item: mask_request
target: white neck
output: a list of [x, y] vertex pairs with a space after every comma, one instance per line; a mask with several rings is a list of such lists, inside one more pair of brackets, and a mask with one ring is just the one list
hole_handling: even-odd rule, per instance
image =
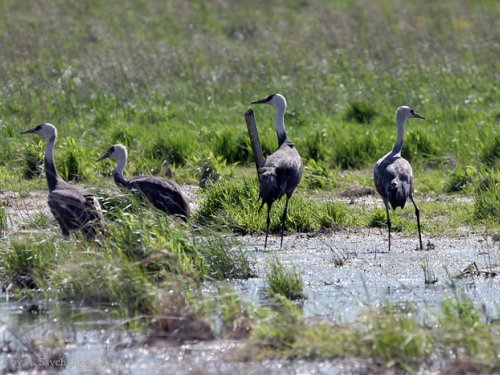
[[405, 124], [407, 120], [407, 117], [402, 116], [398, 116], [398, 113], [396, 116], [397, 135], [397, 139], [395, 144], [393, 148], [393, 153], [397, 154], [401, 152], [405, 130]]
[[126, 164], [127, 160], [127, 156], [125, 155], [120, 155], [119, 159], [117, 160], [117, 164], [114, 169], [114, 173], [118, 175], [122, 178], [123, 178], [124, 168]]

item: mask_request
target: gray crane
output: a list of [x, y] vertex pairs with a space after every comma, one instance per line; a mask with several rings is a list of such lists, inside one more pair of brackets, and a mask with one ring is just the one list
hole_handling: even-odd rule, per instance
[[41, 135], [45, 138], [46, 146], [44, 160], [44, 167], [49, 190], [48, 203], [51, 212], [58, 223], [64, 236], [69, 236], [71, 230], [81, 230], [84, 235], [90, 239], [94, 238], [101, 229], [103, 220], [102, 211], [98, 200], [90, 193], [76, 186], [71, 185], [62, 179], [58, 174], [55, 166], [53, 152], [57, 137], [57, 130], [55, 126], [49, 123], [44, 123], [38, 125], [32, 129], [21, 132], [21, 134], [33, 133]]
[[424, 117], [414, 112], [414, 110], [406, 106], [401, 106], [396, 111], [397, 139], [392, 151], [387, 154], [378, 160], [374, 168], [374, 180], [376, 189], [382, 198], [386, 209], [388, 232], [388, 248], [390, 252], [391, 240], [390, 234], [391, 228], [391, 224], [389, 212], [389, 203], [394, 211], [398, 207], [404, 208], [408, 197], [409, 197], [415, 208], [418, 229], [420, 250], [423, 250], [421, 235], [420, 219], [419, 210], [413, 198], [414, 184], [412, 168], [409, 162], [401, 156], [406, 121], [410, 118], [425, 119]]
[[273, 94], [264, 99], [252, 102], [251, 104], [267, 104], [273, 106], [276, 112], [276, 129], [278, 141], [278, 149], [266, 159], [259, 170], [260, 196], [262, 203], [259, 210], [267, 203], [267, 213], [265, 247], [266, 249], [270, 223], [270, 213], [272, 204], [286, 194], [286, 200], [282, 220], [280, 249], [282, 247], [284, 230], [289, 200], [295, 189], [301, 180], [303, 169], [301, 158], [294, 144], [287, 136], [284, 125], [284, 117], [287, 103], [285, 97], [279, 94]]
[[138, 192], [149, 200], [156, 208], [173, 215], [177, 216], [186, 221], [190, 214], [190, 209], [188, 201], [182, 192], [180, 187], [175, 181], [154, 176], [143, 176], [137, 177], [131, 180], [125, 180], [123, 173], [128, 157], [127, 149], [124, 145], [116, 144], [109, 148], [105, 154], [96, 161], [100, 161], [110, 157], [117, 162], [113, 172], [114, 180], [118, 187], [124, 187], [134, 192]]

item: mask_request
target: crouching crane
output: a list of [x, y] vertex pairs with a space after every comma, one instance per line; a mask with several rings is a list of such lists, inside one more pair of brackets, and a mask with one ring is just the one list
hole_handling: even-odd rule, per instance
[[123, 173], [128, 157], [127, 148], [119, 143], [110, 147], [107, 151], [101, 158], [96, 160], [99, 161], [110, 158], [117, 162], [113, 172], [114, 181], [118, 187], [124, 187], [134, 192], [138, 192], [149, 200], [152, 205], [161, 210], [170, 214], [177, 216], [186, 221], [190, 214], [190, 209], [188, 201], [182, 192], [180, 187], [175, 181], [154, 176], [145, 176], [137, 177], [131, 180], [125, 180]]

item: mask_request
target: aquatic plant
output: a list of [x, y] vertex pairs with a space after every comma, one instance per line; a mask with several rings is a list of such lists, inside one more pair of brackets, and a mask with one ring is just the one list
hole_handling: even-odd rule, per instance
[[278, 294], [292, 300], [306, 298], [303, 290], [304, 287], [301, 275], [294, 269], [286, 269], [280, 260], [276, 258], [269, 263], [269, 271], [266, 277], [268, 293], [272, 296]]

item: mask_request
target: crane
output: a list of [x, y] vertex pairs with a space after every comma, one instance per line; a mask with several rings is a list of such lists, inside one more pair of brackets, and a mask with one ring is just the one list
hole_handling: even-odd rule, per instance
[[173, 215], [177, 216], [186, 221], [190, 214], [190, 209], [188, 201], [182, 192], [181, 188], [175, 181], [155, 176], [142, 176], [134, 178], [130, 180], [125, 179], [123, 173], [128, 157], [127, 149], [124, 145], [116, 144], [109, 148], [105, 154], [96, 161], [99, 161], [110, 158], [117, 162], [113, 172], [114, 181], [117, 186], [126, 188], [134, 192], [138, 192], [149, 200], [156, 208]]
[[262, 201], [259, 211], [261, 210], [264, 204], [267, 204], [267, 212], [265, 244], [264, 248], [266, 248], [269, 231], [270, 221], [270, 213], [272, 205], [284, 195], [286, 195], [286, 200], [282, 218], [280, 249], [282, 247], [284, 230], [289, 200], [301, 180], [303, 169], [301, 158], [294, 144], [287, 136], [284, 124], [284, 119], [287, 103], [285, 97], [280, 94], [273, 94], [261, 100], [254, 101], [250, 104], [265, 104], [273, 106], [276, 112], [276, 128], [278, 143], [278, 149], [266, 159], [258, 172], [260, 185], [259, 196]]
[[401, 156], [406, 121], [411, 118], [422, 119], [426, 119], [407, 106], [402, 106], [396, 109], [397, 140], [391, 152], [390, 152], [378, 160], [374, 168], [374, 180], [376, 189], [382, 198], [386, 209], [388, 232], [388, 246], [389, 252], [391, 247], [391, 236], [390, 238], [391, 224], [389, 210], [389, 203], [394, 211], [398, 207], [404, 208], [408, 197], [414, 205], [417, 221], [420, 249], [423, 250], [421, 235], [420, 216], [420, 212], [413, 198], [414, 188], [414, 181], [412, 168], [409, 162]]
[[70, 184], [63, 180], [58, 174], [55, 165], [53, 152], [57, 137], [57, 130], [55, 126], [49, 123], [42, 123], [31, 129], [21, 132], [21, 134], [38, 134], [44, 137], [46, 144], [44, 159], [44, 168], [49, 189], [48, 200], [48, 204], [51, 212], [58, 223], [64, 236], [69, 236], [71, 230], [81, 230], [88, 239], [94, 238], [102, 226], [103, 219], [101, 207], [95, 196], [81, 188]]

